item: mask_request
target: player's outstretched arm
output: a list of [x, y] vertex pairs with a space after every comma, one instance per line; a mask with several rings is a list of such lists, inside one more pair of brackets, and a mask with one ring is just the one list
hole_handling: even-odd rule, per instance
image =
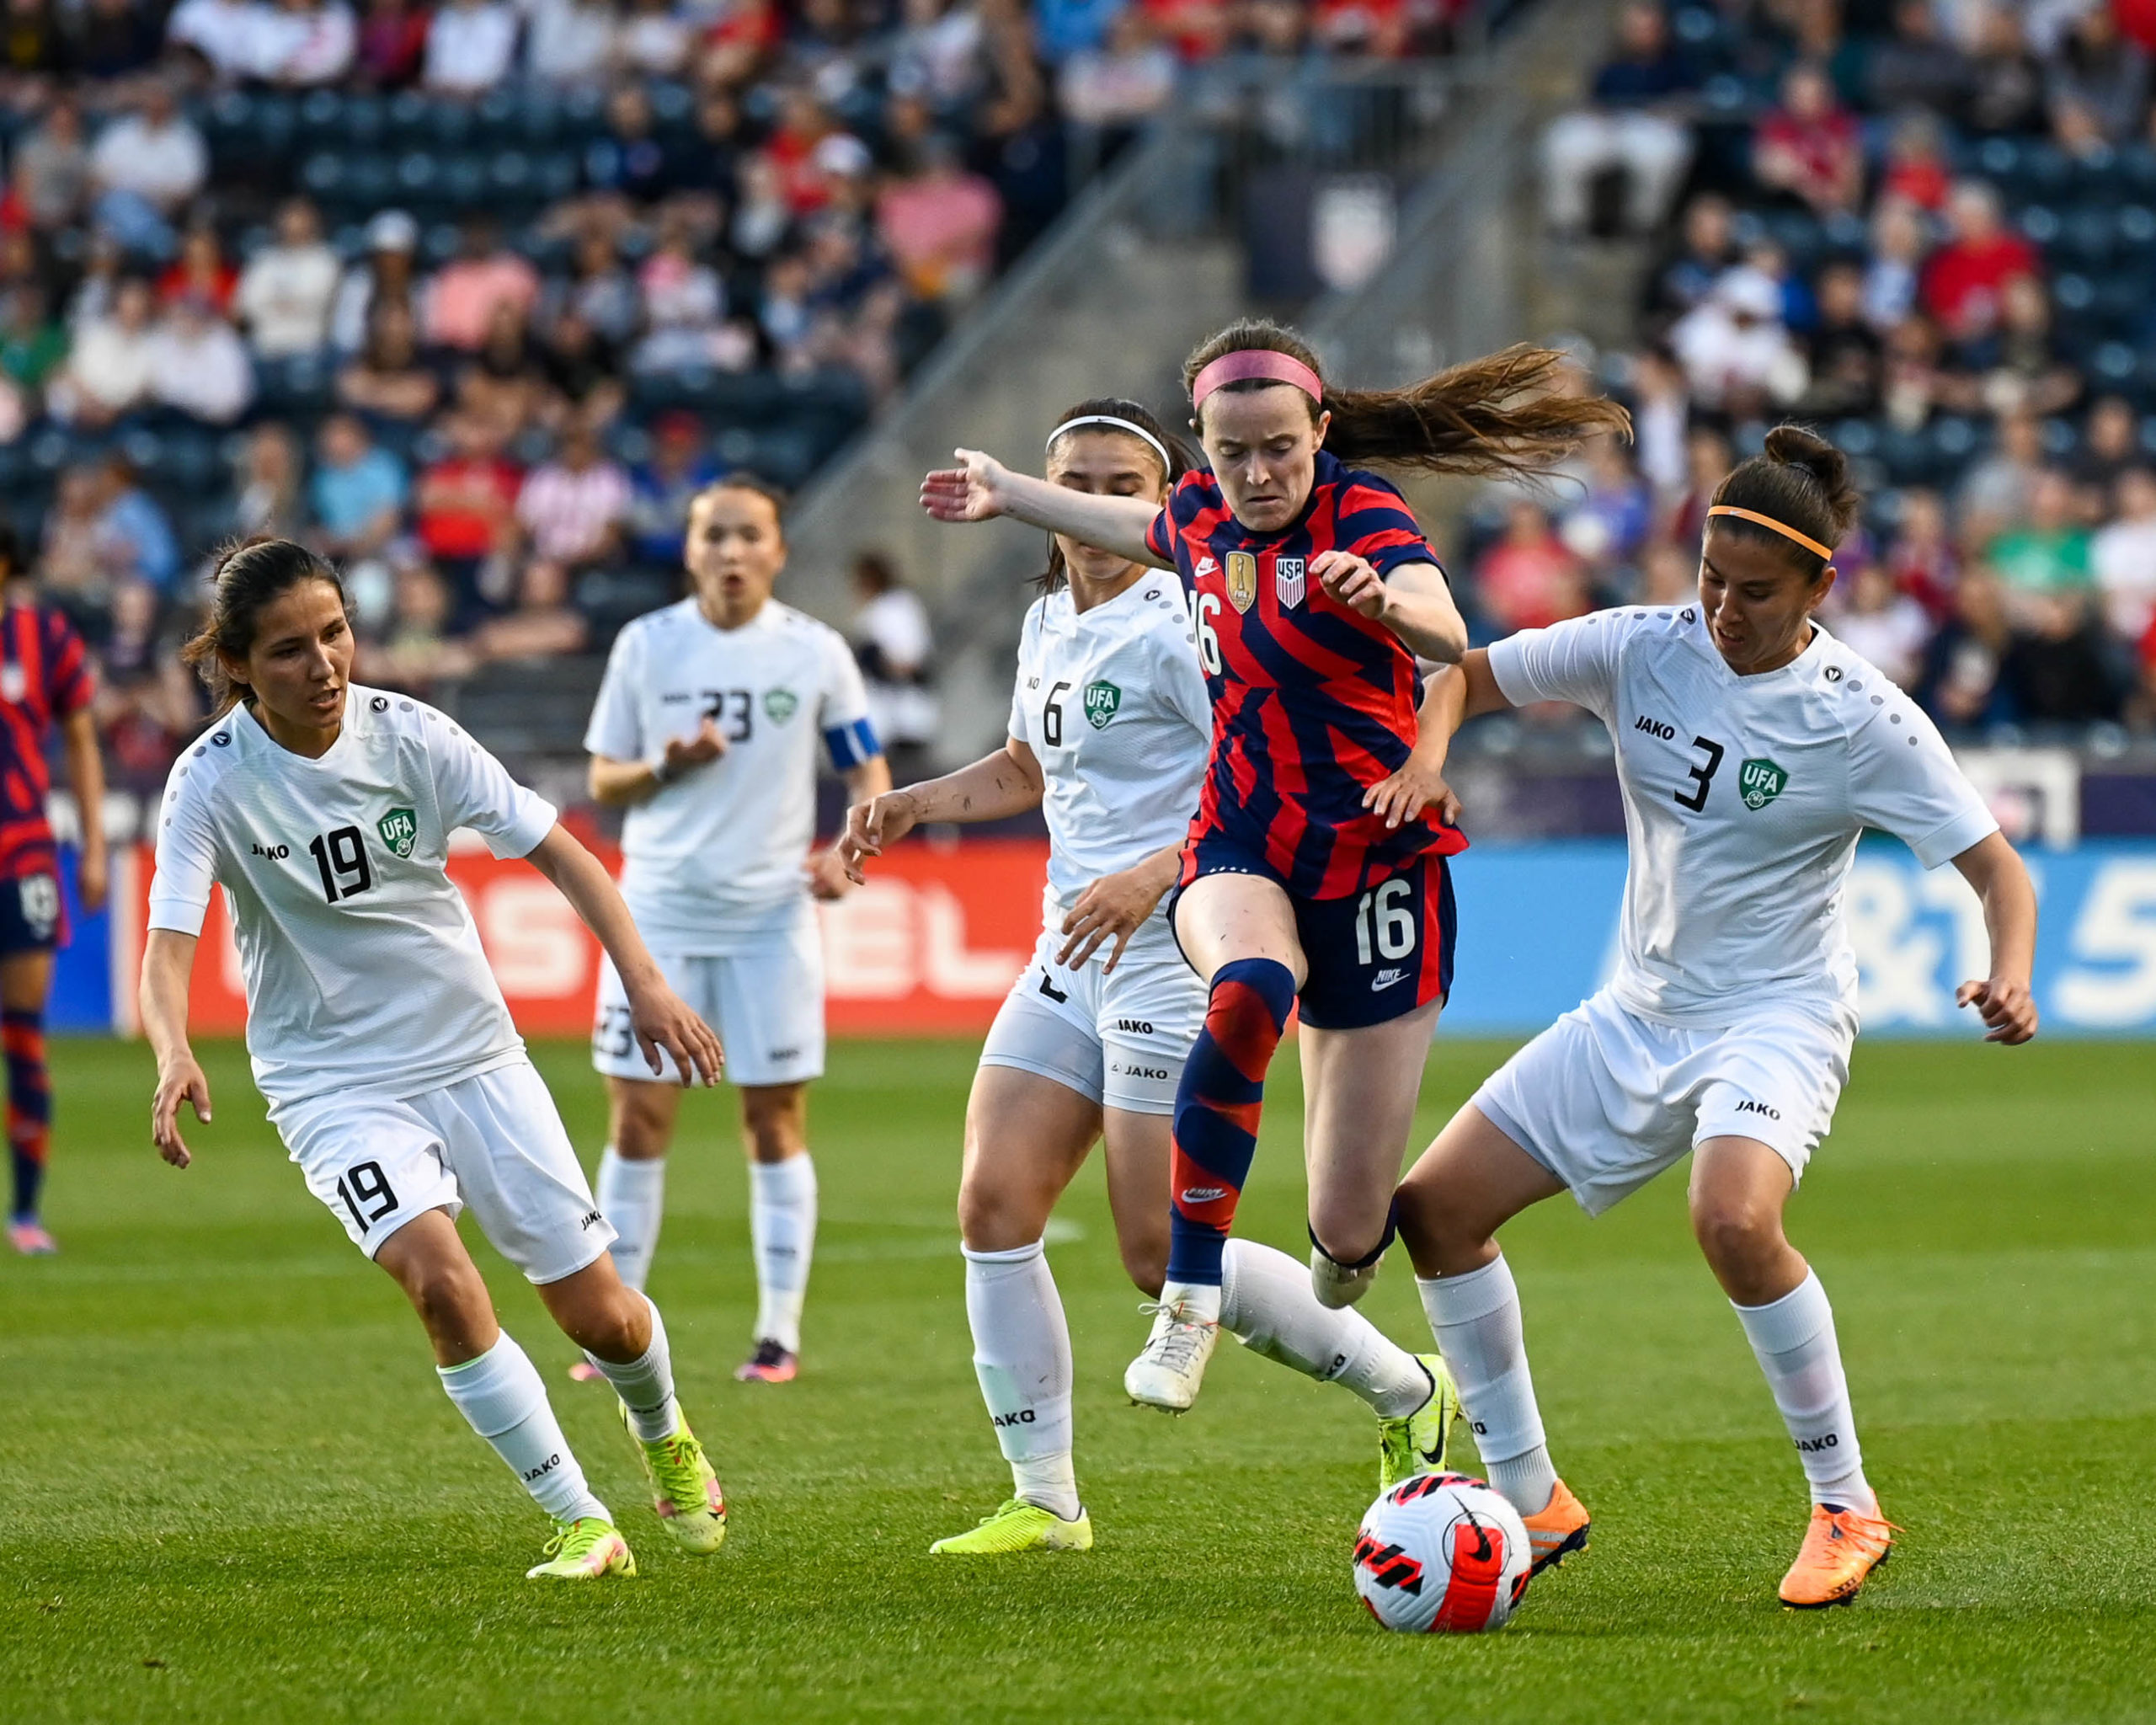
[[1510, 707], [1490, 672], [1486, 649], [1468, 651], [1458, 665], [1441, 665], [1424, 681], [1424, 696], [1417, 713], [1417, 739], [1406, 763], [1364, 793], [1364, 807], [1384, 817], [1390, 828], [1434, 808], [1446, 825], [1458, 826], [1462, 805], [1442, 777], [1451, 739], [1467, 717]]
[[1310, 561], [1310, 572], [1337, 601], [1384, 625], [1418, 658], [1446, 664], [1457, 663], [1467, 649], [1468, 633], [1443, 572], [1429, 563], [1407, 563], [1381, 576], [1364, 558], [1337, 547], [1321, 553]]
[[648, 1065], [656, 1076], [667, 1076], [660, 1050], [672, 1056], [682, 1076], [692, 1073], [707, 1085], [717, 1083], [723, 1062], [718, 1039], [706, 1023], [670, 988], [648, 951], [612, 879], [594, 856], [558, 823], [526, 858], [570, 902], [613, 961], [628, 1000], [632, 1029]]
[[183, 1100], [191, 1104], [199, 1121], [206, 1124], [211, 1120], [211, 1104], [207, 1079], [191, 1051], [187, 1033], [189, 987], [199, 937], [169, 929], [152, 929], [146, 940], [138, 995], [139, 1019], [157, 1060], [158, 1079], [153, 1098], [152, 1124], [153, 1142], [162, 1158], [178, 1168], [188, 1167], [192, 1157], [179, 1129], [179, 1109]]
[[93, 717], [87, 708], [68, 714], [61, 722], [67, 773], [79, 813], [80, 841], [77, 867], [77, 895], [85, 911], [94, 912], [103, 907], [107, 895], [109, 876], [108, 849], [103, 817], [105, 778]]
[[2025, 1043], [2037, 1033], [2038, 1014], [2031, 988], [2037, 921], [2037, 900], [2025, 866], [2004, 835], [1995, 830], [1952, 860], [1982, 900], [1990, 946], [1990, 975], [1987, 979], [1964, 980], [1956, 993], [1957, 1007], [1976, 1006], [1987, 1026], [1986, 1041], [2012, 1044]]
[[919, 490], [921, 507], [936, 520], [958, 525], [1006, 517], [1067, 536], [1129, 560], [1156, 568], [1170, 567], [1150, 549], [1145, 536], [1160, 511], [1158, 505], [1139, 499], [1081, 493], [1011, 471], [990, 456], [962, 448], [953, 451], [959, 466], [929, 473]]
[[1045, 793], [1044, 774], [1028, 745], [1011, 737], [1003, 749], [942, 777], [885, 793], [849, 808], [846, 829], [834, 850], [848, 879], [857, 884], [866, 884], [865, 862], [920, 825], [931, 822], [967, 824], [1006, 818], [1038, 807]]

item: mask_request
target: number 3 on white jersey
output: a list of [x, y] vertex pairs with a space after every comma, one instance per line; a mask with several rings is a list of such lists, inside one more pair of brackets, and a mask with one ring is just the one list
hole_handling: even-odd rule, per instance
[[1220, 601], [1218, 595], [1193, 591], [1191, 595], [1191, 608], [1198, 642], [1202, 665], [1208, 676], [1219, 676], [1222, 673], [1222, 663], [1217, 635], [1209, 619], [1219, 611]]

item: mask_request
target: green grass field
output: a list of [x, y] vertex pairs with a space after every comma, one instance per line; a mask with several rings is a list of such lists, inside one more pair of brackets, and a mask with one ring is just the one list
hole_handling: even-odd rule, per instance
[[[926, 1544], [993, 1507], [1008, 1484], [973, 1384], [950, 1207], [971, 1048], [944, 1044], [843, 1046], [814, 1105], [825, 1210], [802, 1380], [777, 1391], [731, 1383], [754, 1301], [730, 1096], [691, 1107], [655, 1279], [688, 1405], [729, 1488], [733, 1533], [713, 1560], [676, 1557], [640, 1502], [633, 1457], [600, 1392], [558, 1376], [573, 1355], [519, 1279], [481, 1247], [508, 1325], [552, 1375], [566, 1428], [640, 1552], [639, 1580], [580, 1590], [526, 1583], [544, 1524], [436, 1388], [419, 1331], [389, 1281], [355, 1254], [275, 1147], [236, 1048], [212, 1050], [219, 1117], [182, 1175], [147, 1148], [147, 1057], [140, 1049], [70, 1042], [55, 1057], [61, 1119], [49, 1211], [66, 1256], [0, 1267], [0, 1717], [24, 1720], [871, 1718], [1380, 1718], [2095, 1720], [2156, 1717], [2156, 1510], [2148, 1486], [2156, 1408], [2156, 1056], [2135, 1045], [1865, 1046], [1833, 1138], [1794, 1210], [1794, 1228], [1835, 1297], [1871, 1475], [1905, 1534], [1896, 1560], [1851, 1610], [1799, 1616], [1773, 1599], [1806, 1508], [1797, 1467], [1736, 1323], [1689, 1243], [1675, 1178], [1594, 1225], [1554, 1204], [1508, 1234], [1556, 1459], [1597, 1517], [1593, 1551], [1534, 1587], [1509, 1630], [1483, 1640], [1385, 1637], [1353, 1598], [1347, 1551], [1375, 1481], [1369, 1417], [1353, 1400], [1225, 1348], [1195, 1413], [1174, 1423], [1123, 1403], [1119, 1374], [1144, 1329], [1117, 1262], [1097, 1171], [1080, 1183], [1052, 1252], [1078, 1348], [1081, 1473], [1100, 1542], [1094, 1554], [970, 1564], [926, 1558]], [[1283, 1059], [1245, 1230], [1294, 1251], [1302, 1235], [1293, 1060]], [[1434, 1126], [1503, 1050], [1442, 1043], [1425, 1083], [1423, 1130]], [[579, 1049], [540, 1050], [579, 1141], [596, 1151], [600, 1096]], [[1429, 1345], [1404, 1264], [1392, 1265], [1365, 1308], [1400, 1338]]]

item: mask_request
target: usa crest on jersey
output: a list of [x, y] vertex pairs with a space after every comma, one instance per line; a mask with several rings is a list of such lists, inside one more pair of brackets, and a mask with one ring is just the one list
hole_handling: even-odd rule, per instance
[[1280, 557], [1276, 559], [1276, 592], [1279, 606], [1283, 610], [1291, 609], [1302, 604], [1306, 594], [1306, 559], [1301, 557]]

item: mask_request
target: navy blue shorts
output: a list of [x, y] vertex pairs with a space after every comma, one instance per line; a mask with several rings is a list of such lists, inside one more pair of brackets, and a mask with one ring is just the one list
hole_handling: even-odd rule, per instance
[[51, 951], [60, 944], [63, 931], [63, 907], [59, 880], [56, 875], [41, 872], [0, 881], [0, 958], [31, 951]]
[[[1308, 972], [1298, 1001], [1301, 1022], [1318, 1029], [1348, 1029], [1390, 1022], [1448, 996], [1454, 980], [1456, 911], [1448, 862], [1444, 856], [1425, 852], [1397, 873], [1355, 895], [1321, 900], [1289, 894]], [[1227, 840], [1211, 834], [1199, 840], [1184, 865], [1193, 881], [1218, 873], [1248, 873], [1283, 885], [1275, 871]], [[1175, 906], [1187, 884], [1177, 888], [1170, 908], [1172, 928]]]

